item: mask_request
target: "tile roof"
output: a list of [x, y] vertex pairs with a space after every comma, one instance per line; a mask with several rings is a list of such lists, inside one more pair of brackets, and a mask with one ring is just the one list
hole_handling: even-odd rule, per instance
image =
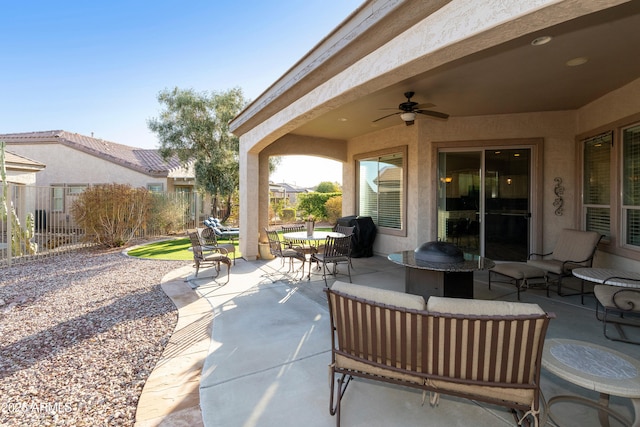
[[153, 176], [167, 176], [169, 172], [181, 167], [180, 161], [175, 157], [165, 162], [160, 155], [159, 150], [153, 149], [143, 149], [132, 147], [101, 139], [62, 130], [6, 134], [0, 134], [0, 140], [4, 140], [8, 144], [35, 144], [58, 143], [84, 152], [131, 169]]
[[302, 187], [294, 185], [295, 184], [281, 183], [271, 183], [271, 185], [277, 186], [282, 188], [284, 190], [289, 193], [297, 193], [308, 192], [309, 188]]
[[45, 164], [11, 152], [5, 149], [5, 164], [7, 169], [26, 169], [35, 171], [44, 169], [46, 167]]

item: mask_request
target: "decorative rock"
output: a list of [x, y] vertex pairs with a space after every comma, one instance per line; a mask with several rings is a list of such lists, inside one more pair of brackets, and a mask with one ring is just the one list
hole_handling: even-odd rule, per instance
[[0, 310], [2, 317], [0, 355], [0, 394], [3, 398], [3, 409], [0, 413], [0, 425], [134, 425], [137, 402], [144, 384], [160, 356], [177, 322], [177, 312], [172, 302], [162, 291], [159, 285], [162, 277], [170, 271], [191, 263], [180, 261], [151, 261], [125, 257], [119, 253], [84, 250], [68, 256], [53, 257], [42, 261], [2, 269], [3, 278], [0, 284]]

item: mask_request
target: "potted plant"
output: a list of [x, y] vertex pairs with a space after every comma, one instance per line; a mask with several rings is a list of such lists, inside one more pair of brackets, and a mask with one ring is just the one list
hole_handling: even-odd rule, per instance
[[306, 232], [307, 232], [307, 236], [312, 236], [314, 232], [315, 222], [315, 218], [311, 215], [309, 215], [305, 222]]

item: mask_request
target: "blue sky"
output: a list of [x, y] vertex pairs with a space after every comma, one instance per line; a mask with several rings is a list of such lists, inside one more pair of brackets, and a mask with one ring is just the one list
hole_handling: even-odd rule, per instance
[[156, 137], [147, 129], [146, 120], [159, 114], [160, 106], [157, 101], [157, 93], [166, 88], [192, 88], [198, 91], [223, 91], [233, 87], [241, 87], [247, 99], [255, 99], [330, 32], [362, 4], [364, 0], [279, 0], [274, 2], [253, 0], [236, 2], [219, 0], [171, 1], [156, 0], [68, 1], [21, 1], [3, 2], [0, 32], [0, 133], [24, 132], [62, 129], [142, 148], [158, 148]]

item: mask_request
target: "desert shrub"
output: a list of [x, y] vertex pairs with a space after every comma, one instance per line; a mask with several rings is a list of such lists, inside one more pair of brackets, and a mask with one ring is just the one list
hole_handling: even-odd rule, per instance
[[281, 218], [283, 222], [288, 223], [294, 222], [296, 218], [296, 210], [293, 208], [283, 208]]
[[184, 214], [189, 205], [189, 199], [185, 200], [185, 197], [181, 194], [157, 193], [151, 193], [151, 202], [149, 217], [144, 229], [151, 230], [160, 230], [162, 233], [169, 234], [182, 230], [184, 226], [185, 219]]
[[134, 188], [129, 185], [121, 184], [104, 184], [90, 187], [80, 194], [72, 206], [71, 211], [76, 222], [85, 229], [88, 235], [93, 236], [94, 242], [111, 247], [118, 247], [126, 245], [144, 225], [150, 214], [152, 203], [152, 194], [145, 188]]
[[326, 220], [332, 224], [336, 224], [338, 220], [342, 215], [342, 195], [338, 196], [335, 196], [328, 199], [325, 204]]

